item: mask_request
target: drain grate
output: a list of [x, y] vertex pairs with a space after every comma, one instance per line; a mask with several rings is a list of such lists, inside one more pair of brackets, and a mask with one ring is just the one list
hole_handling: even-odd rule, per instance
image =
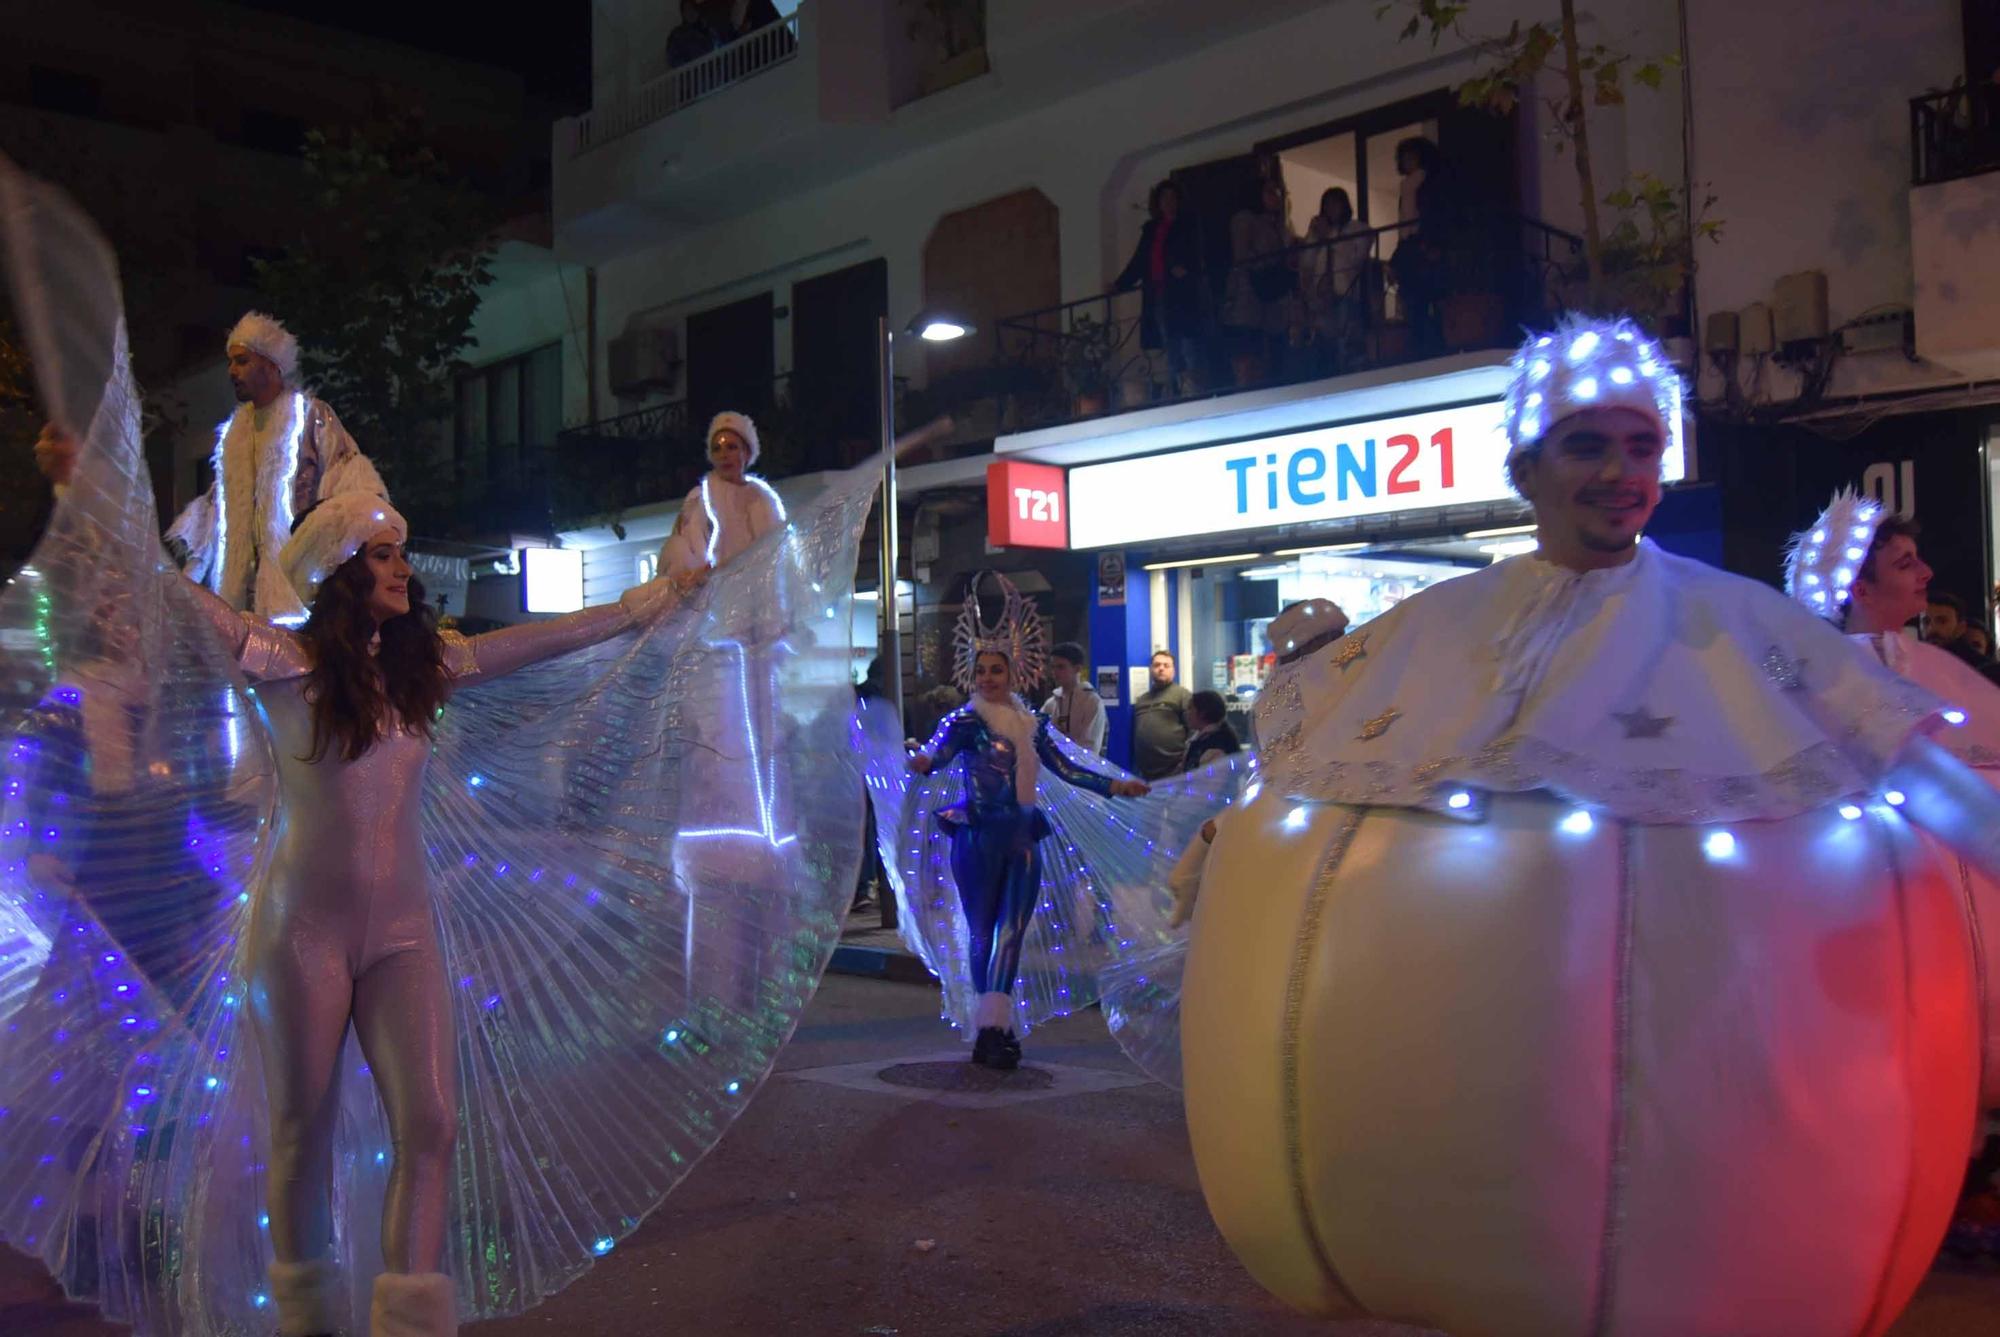
[[890, 1085], [932, 1091], [977, 1094], [1047, 1090], [1054, 1084], [1055, 1074], [1043, 1069], [1026, 1065], [1011, 1072], [999, 1071], [965, 1061], [921, 1061], [898, 1064], [882, 1069], [876, 1074], [877, 1080]]

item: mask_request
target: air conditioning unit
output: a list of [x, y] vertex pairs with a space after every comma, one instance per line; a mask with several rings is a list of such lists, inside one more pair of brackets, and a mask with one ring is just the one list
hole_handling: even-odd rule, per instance
[[608, 346], [609, 387], [614, 395], [628, 396], [675, 389], [680, 367], [677, 330], [650, 328], [628, 331], [611, 339]]

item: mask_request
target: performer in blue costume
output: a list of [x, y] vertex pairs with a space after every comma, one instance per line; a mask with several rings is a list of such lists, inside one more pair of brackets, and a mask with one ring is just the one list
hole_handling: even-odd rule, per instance
[[1106, 797], [1138, 797], [1150, 791], [1141, 780], [1108, 777], [1076, 764], [1055, 746], [1048, 718], [1027, 708], [1016, 689], [1037, 679], [1042, 659], [1039, 621], [1012, 585], [996, 575], [1005, 590], [1002, 618], [991, 627], [978, 620], [976, 579], [968, 594], [959, 637], [962, 685], [971, 687], [972, 700], [943, 719], [928, 746], [910, 758], [910, 769], [921, 776], [960, 760], [965, 784], [964, 800], [935, 812], [949, 834], [951, 867], [969, 933], [968, 956], [972, 987], [978, 994], [973, 1062], [1004, 1070], [1018, 1067], [1021, 1051], [1013, 1023], [1013, 997], [1028, 925], [1042, 891], [1041, 843], [1052, 829], [1037, 801], [1037, 778], [1042, 765], [1065, 783]]

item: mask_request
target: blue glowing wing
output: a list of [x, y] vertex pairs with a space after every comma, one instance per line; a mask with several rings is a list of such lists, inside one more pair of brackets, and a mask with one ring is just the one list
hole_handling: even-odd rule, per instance
[[[1168, 874], [1201, 823], [1235, 801], [1252, 762], [1241, 753], [1198, 772], [1161, 782], [1143, 799], [1110, 799], [1068, 784], [1043, 768], [1037, 795], [1052, 831], [1042, 842], [1042, 893], [1025, 941], [1015, 999], [1019, 1030], [1102, 1001], [1105, 975], [1121, 962], [1138, 962], [1177, 948], [1182, 932], [1169, 926]], [[949, 865], [949, 835], [933, 814], [961, 797], [955, 767], [922, 778], [907, 772], [900, 725], [886, 706], [876, 701], [860, 712], [855, 747], [877, 815], [879, 853], [898, 897], [900, 930], [907, 945], [942, 983], [944, 1017], [970, 1037], [976, 995], [971, 988], [966, 921]], [[1053, 744], [1076, 766], [1126, 779], [1126, 774], [1052, 733]], [[1114, 1032], [1147, 1027], [1144, 996], [1132, 992], [1133, 1021], [1113, 1020]]]
[[[232, 970], [276, 797], [273, 763], [234, 669], [161, 549], [129, 366], [115, 263], [100, 235], [64, 197], [0, 160], [0, 230], [16, 313], [48, 417], [82, 442], [77, 472], [29, 563], [0, 594], [0, 724], [6, 734], [4, 815], [0, 815], [0, 1236], [44, 1261], [71, 1294], [147, 1331], [235, 1331], [186, 1304], [213, 1277], [188, 1249], [212, 1211], [255, 1197], [259, 1163], [237, 1103], [241, 1057], [250, 1050]], [[241, 1285], [231, 1307], [250, 1314], [257, 1286]], [[233, 1223], [255, 1237], [254, 1213]]]

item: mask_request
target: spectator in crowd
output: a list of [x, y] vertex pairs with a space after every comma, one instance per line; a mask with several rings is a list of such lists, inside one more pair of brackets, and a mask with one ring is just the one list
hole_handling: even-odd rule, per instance
[[1057, 730], [1077, 745], [1093, 755], [1103, 755], [1108, 719], [1099, 695], [1086, 679], [1084, 667], [1086, 659], [1083, 649], [1072, 641], [1053, 646], [1050, 659], [1051, 673], [1056, 685], [1041, 709]]
[[1363, 280], [1372, 259], [1373, 234], [1355, 218], [1351, 199], [1344, 188], [1332, 187], [1322, 193], [1319, 210], [1308, 226], [1307, 241], [1310, 247], [1300, 257], [1300, 276], [1322, 371], [1336, 373], [1353, 360], [1363, 328], [1362, 303], [1368, 290]]
[[1193, 220], [1182, 214], [1180, 188], [1169, 179], [1154, 186], [1149, 199], [1149, 216], [1127, 265], [1113, 284], [1119, 291], [1142, 288], [1141, 348], [1164, 354], [1169, 393], [1185, 397], [1198, 393], [1199, 348], [1203, 311], [1200, 243]]
[[1185, 747], [1182, 769], [1192, 772], [1241, 750], [1241, 743], [1227, 721], [1227, 707], [1221, 695], [1210, 689], [1190, 695], [1188, 711], [1194, 730]]
[[1176, 681], [1177, 665], [1172, 653], [1162, 648], [1152, 656], [1149, 689], [1134, 702], [1133, 768], [1143, 779], [1154, 780], [1171, 776], [1181, 769], [1190, 732], [1188, 709], [1192, 693]]
[[667, 56], [669, 68], [676, 69], [700, 59], [718, 48], [716, 31], [704, 20], [698, 0], [680, 0], [680, 23], [670, 32], [667, 43]]
[[1395, 158], [1400, 179], [1398, 241], [1391, 261], [1405, 319], [1410, 328], [1412, 351], [1420, 355], [1440, 352], [1442, 337], [1439, 303], [1444, 282], [1446, 210], [1446, 179], [1442, 159], [1435, 142], [1418, 135], [1398, 142]]
[[1987, 626], [1981, 623], [1973, 622], [1966, 627], [1965, 638], [1968, 645], [1980, 661], [1987, 661], [1993, 659], [1991, 636]]
[[1950, 652], [2000, 686], [2000, 665], [1978, 651], [1968, 635], [1971, 625], [1965, 602], [1951, 593], [1933, 589], [1928, 594], [1928, 605], [1921, 620], [1923, 640]]
[[1273, 376], [1294, 326], [1303, 324], [1298, 315], [1298, 279], [1282, 181], [1270, 176], [1262, 181], [1255, 204], [1236, 213], [1231, 224], [1231, 268], [1226, 284], [1222, 319], [1229, 344], [1234, 382], [1239, 387], [1257, 384]]

